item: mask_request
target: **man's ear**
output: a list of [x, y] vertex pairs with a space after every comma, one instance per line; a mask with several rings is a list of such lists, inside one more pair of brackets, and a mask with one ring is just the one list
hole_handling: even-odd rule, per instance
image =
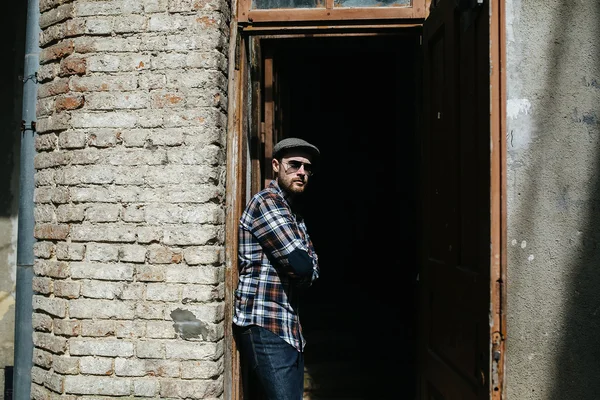
[[280, 166], [280, 165], [279, 161], [275, 158], [273, 158], [272, 161], [272, 168], [274, 172], [275, 173], [277, 174], [279, 170]]

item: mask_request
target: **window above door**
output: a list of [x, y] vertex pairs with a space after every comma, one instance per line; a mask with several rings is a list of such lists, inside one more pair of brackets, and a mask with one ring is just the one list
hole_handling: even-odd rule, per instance
[[243, 27], [252, 26], [258, 26], [266, 24], [283, 24], [290, 25], [309, 23], [314, 23], [318, 25], [333, 26], [358, 21], [362, 23], [369, 21], [398, 21], [410, 23], [418, 23], [426, 18], [429, 5], [432, 0], [238, 0], [238, 24]]

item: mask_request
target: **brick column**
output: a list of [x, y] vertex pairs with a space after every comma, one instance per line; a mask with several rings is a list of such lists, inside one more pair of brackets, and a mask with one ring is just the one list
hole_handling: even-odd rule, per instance
[[122, 396], [215, 399], [223, 395], [224, 230], [227, 57], [229, 6], [224, 0], [75, 0], [41, 0], [41, 57], [36, 149], [35, 231], [34, 326], [34, 359], [32, 397], [39, 400], [57, 397], [90, 398]]

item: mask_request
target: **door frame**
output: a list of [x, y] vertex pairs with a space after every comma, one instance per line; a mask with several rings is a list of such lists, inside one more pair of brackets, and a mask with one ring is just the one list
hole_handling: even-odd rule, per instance
[[[234, 0], [232, 6], [233, 13], [230, 31], [228, 90], [228, 114], [226, 148], [225, 286], [224, 351], [224, 399], [229, 400], [243, 400], [241, 383], [239, 355], [232, 331], [233, 292], [237, 284], [238, 274], [237, 270], [238, 222], [251, 190], [253, 167], [250, 155], [251, 147], [258, 145], [249, 141], [246, 134], [248, 130], [249, 97], [253, 93], [248, 93], [250, 74], [247, 67], [249, 38], [253, 35], [265, 35], [270, 38], [370, 34], [387, 30], [420, 25], [413, 20], [392, 24], [380, 24], [371, 20], [360, 21], [356, 24], [328, 25], [326, 34], [321, 27], [285, 25], [273, 25], [266, 28], [238, 25], [237, 16], [238, 4]], [[490, 1], [490, 6], [490, 136], [490, 215], [491, 221], [490, 298], [491, 324], [490, 338], [491, 379], [490, 400], [503, 400], [505, 391], [505, 344], [507, 335], [506, 324], [506, 247], [506, 99], [506, 57], [505, 0]]]

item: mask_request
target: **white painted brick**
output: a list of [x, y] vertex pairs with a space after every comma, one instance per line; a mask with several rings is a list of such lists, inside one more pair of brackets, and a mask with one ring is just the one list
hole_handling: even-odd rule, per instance
[[85, 299], [76, 299], [69, 302], [69, 313], [71, 318], [86, 319], [96, 318], [101, 319], [108, 319], [112, 318], [123, 319], [133, 319], [135, 312], [133, 303], [124, 301], [118, 302], [107, 300]]
[[[110, 37], [99, 37], [94, 39], [93, 44], [94, 50], [98, 52], [109, 52], [113, 53], [126, 52], [136, 52], [141, 50], [141, 44], [142, 40], [138, 37], [118, 37], [112, 36]], [[118, 29], [115, 24], [115, 30]]]
[[145, 376], [146, 374], [144, 361], [142, 360], [133, 358], [129, 359], [117, 358], [115, 361], [115, 374], [118, 376], [130, 376], [134, 377]]
[[152, 191], [140, 191], [137, 198], [139, 202], [160, 203], [205, 203], [214, 200], [219, 200], [223, 196], [224, 192], [221, 188], [213, 187], [208, 185], [192, 186], [187, 185], [183, 187], [175, 185], [168, 185], [170, 186], [156, 188]]
[[87, 243], [86, 259], [90, 261], [99, 261], [103, 262], [116, 261], [118, 260], [118, 255], [120, 246], [117, 244], [93, 243]]
[[145, 222], [145, 211], [143, 205], [124, 205], [122, 209], [121, 215], [124, 222]]
[[67, 376], [64, 383], [65, 393], [74, 394], [94, 395], [117, 396], [123, 396], [131, 394], [131, 380], [127, 379], [111, 377], [89, 376], [80, 376]]
[[170, 246], [176, 246], [203, 245], [212, 242], [223, 243], [224, 235], [223, 227], [210, 225], [205, 225], [193, 226], [176, 226], [163, 229], [163, 243]]
[[77, 320], [67, 319], [54, 319], [53, 323], [54, 327], [54, 332], [56, 335], [67, 336], [76, 336], [80, 335], [81, 329], [81, 322]]
[[149, 104], [148, 95], [144, 93], [128, 92], [98, 92], [86, 95], [86, 107], [90, 110], [102, 110], [125, 109], [132, 109], [147, 108]]
[[140, 15], [122, 15], [115, 17], [113, 28], [116, 33], [127, 33], [145, 31], [147, 24], [147, 17]]
[[189, 70], [185, 71], [165, 71], [167, 82], [165, 88], [179, 88], [177, 87], [207, 89], [213, 91], [217, 89], [227, 90], [227, 79], [221, 71], [211, 70]]
[[141, 0], [141, 2], [144, 6], [144, 9], [145, 13], [153, 13], [166, 12], [167, 10], [168, 0]]
[[224, 260], [224, 248], [219, 246], [203, 246], [201, 247], [189, 247], [184, 250], [184, 259], [188, 265], [196, 265], [200, 264], [205, 265], [214, 265], [222, 263]]
[[177, 333], [175, 332], [174, 325], [172, 321], [158, 321], [152, 320], [147, 322], [147, 337], [157, 339], [173, 339], [177, 338]]
[[93, 279], [106, 280], [129, 281], [133, 279], [133, 275], [134, 269], [132, 265], [126, 264], [109, 264], [85, 262], [71, 262], [71, 276], [75, 279]]
[[66, 260], [79, 261], [83, 259], [85, 254], [85, 245], [77, 243], [71, 243], [59, 242], [56, 246], [56, 256], [58, 260]]
[[47, 241], [36, 241], [33, 246], [34, 255], [39, 258], [46, 258], [44, 259], [50, 258], [54, 255], [55, 251], [55, 247], [54, 243]]
[[90, 148], [92, 149], [87, 148], [89, 149], [74, 150], [71, 152], [72, 156], [71, 163], [73, 165], [88, 165], [98, 163], [101, 153], [98, 149]]
[[179, 283], [202, 284], [214, 285], [219, 283], [222, 276], [221, 268], [209, 266], [190, 267], [180, 266], [172, 266], [166, 272], [165, 281], [171, 283]]
[[37, 171], [35, 174], [35, 182], [36, 186], [51, 185], [55, 183], [54, 177], [55, 171], [53, 170], [40, 170], [42, 171]]
[[146, 321], [141, 321], [138, 320], [134, 321], [116, 321], [116, 330], [115, 334], [117, 338], [128, 338], [132, 339], [134, 338], [145, 337], [146, 333]]
[[138, 243], [148, 243], [158, 241], [162, 238], [162, 229], [157, 227], [151, 226], [142, 226], [137, 228], [137, 235]]
[[159, 388], [159, 382], [154, 378], [149, 379], [137, 379], [133, 380], [133, 392], [134, 396], [145, 397], [154, 397], [157, 395]]
[[103, 35], [110, 34], [113, 29], [113, 18], [109, 17], [90, 17], [85, 19], [85, 32], [89, 34], [96, 35]]
[[66, 131], [59, 134], [58, 140], [58, 144], [61, 148], [66, 149], [81, 148], [85, 147], [86, 141], [86, 136], [84, 132], [78, 131]]
[[134, 114], [122, 111], [113, 111], [111, 112], [90, 113], [80, 112], [72, 112], [71, 124], [75, 128], [127, 128], [134, 127], [138, 119]]
[[145, 285], [144, 283], [133, 283], [124, 283], [122, 287], [122, 291], [119, 295], [120, 300], [142, 300], [144, 295]]
[[68, 164], [71, 160], [72, 154], [63, 150], [49, 153], [37, 153], [34, 157], [34, 167], [37, 169], [49, 168], [53, 167], [62, 166]]
[[45, 297], [45, 296], [34, 295], [32, 300], [33, 304], [33, 309], [36, 311], [43, 311], [53, 316], [63, 318], [67, 315], [67, 301], [63, 299]]
[[83, 221], [84, 217], [84, 207], [79, 205], [65, 204], [57, 206], [56, 213], [57, 221], [62, 222], [78, 222]]
[[81, 290], [81, 283], [76, 281], [62, 280], [56, 280], [54, 283], [54, 292], [55, 296], [60, 297], [71, 299], [78, 298], [80, 294]]
[[53, 293], [53, 282], [54, 282], [51, 278], [39, 277], [34, 276], [32, 280], [32, 286], [34, 293], [39, 294], [49, 294]]
[[165, 315], [166, 307], [164, 303], [148, 302], [142, 303], [137, 303], [135, 309], [135, 317], [141, 319], [145, 319], [149, 320], [153, 319], [158, 320], [165, 320]]
[[34, 330], [42, 332], [48, 332], [52, 331], [53, 325], [53, 321], [51, 317], [46, 314], [33, 313], [32, 318], [32, 323]]
[[45, 386], [51, 390], [58, 393], [62, 393], [63, 389], [64, 381], [64, 377], [61, 375], [57, 374], [53, 371], [49, 371], [47, 375], [46, 374]]
[[121, 1], [94, 1], [92, 2], [75, 2], [74, 5], [73, 14], [76, 16], [87, 16], [110, 15], [116, 15], [122, 13], [122, 6]]
[[111, 375], [113, 372], [113, 359], [104, 357], [81, 357], [79, 360], [79, 366], [81, 374], [98, 375]]
[[178, 398], [211, 399], [221, 398], [223, 391], [223, 382], [221, 377], [219, 379], [207, 381], [201, 380], [168, 380], [162, 379], [160, 382], [160, 396], [170, 398], [176, 397]]
[[166, 268], [163, 266], [140, 265], [136, 267], [136, 272], [135, 277], [137, 281], [144, 282], [161, 282], [165, 280], [166, 272]]
[[192, 26], [192, 16], [188, 17], [176, 15], [168, 14], [154, 14], [149, 17], [148, 26], [148, 31], [153, 32], [172, 32], [180, 30], [185, 30]]
[[222, 283], [216, 286], [210, 285], [195, 285], [189, 284], [183, 285], [182, 294], [182, 301], [184, 304], [197, 302], [198, 303], [208, 302], [215, 301], [222, 301], [224, 298], [224, 286]]
[[90, 146], [102, 148], [110, 147], [114, 147], [118, 141], [117, 136], [118, 130], [106, 129], [97, 129], [88, 134], [88, 145]]
[[163, 341], [149, 340], [136, 342], [136, 354], [138, 358], [151, 358], [160, 359], [164, 358], [165, 354], [165, 347]]
[[155, 128], [159, 129], [164, 126], [165, 120], [168, 115], [168, 110], [154, 109], [149, 109], [145, 110], [135, 110], [138, 117], [138, 123], [139, 127], [144, 128]]
[[147, 174], [145, 177], [146, 182], [150, 185], [155, 186], [169, 184], [175, 184], [180, 183], [192, 185], [201, 184], [207, 184], [219, 178], [219, 169], [204, 165], [167, 165], [165, 166], [155, 166], [148, 168]]
[[121, 205], [105, 204], [98, 204], [96, 205], [92, 205], [87, 208], [85, 212], [86, 220], [90, 222], [113, 222], [118, 221], [121, 209]]
[[183, 258], [182, 251], [181, 249], [171, 248], [163, 246], [156, 244], [151, 244], [148, 249], [148, 261], [153, 264], [173, 264], [180, 263]]
[[85, 320], [81, 322], [81, 336], [86, 337], [101, 337], [114, 336], [116, 328], [115, 327], [115, 321], [111, 320], [99, 320], [93, 321]]
[[184, 379], [213, 379], [223, 374], [224, 371], [223, 362], [222, 360], [216, 361], [203, 360], [201, 361], [183, 361], [181, 365], [182, 377]]
[[114, 224], [104, 224], [98, 225], [86, 223], [80, 225], [72, 226], [71, 233], [71, 239], [74, 241], [93, 241], [116, 242], [134, 242], [136, 238], [134, 227], [128, 225]]
[[176, 359], [183, 360], [212, 360], [217, 359], [218, 348], [216, 343], [211, 343], [187, 342], [185, 341], [170, 341], [165, 342], [166, 358], [172, 360]]
[[54, 356], [53, 363], [53, 367], [55, 372], [66, 375], [75, 375], [79, 373], [79, 358], [75, 357], [71, 357], [67, 355], [63, 356]]
[[61, 354], [65, 352], [67, 348], [67, 340], [61, 337], [55, 336], [52, 334], [40, 332], [33, 332], [33, 341], [35, 346], [49, 351], [56, 354]]
[[[156, 73], [153, 70], [148, 72], [140, 75], [139, 80], [140, 89], [150, 90], [157, 89], [161, 89], [165, 87], [166, 83], [166, 77], [164, 74]], [[160, 61], [156, 61], [155, 65], [159, 68], [162, 68]]]
[[97, 281], [83, 281], [81, 291], [82, 296], [87, 298], [102, 299], [112, 299], [119, 298], [122, 292], [124, 283], [119, 282], [104, 282], [100, 283]]
[[48, 371], [39, 367], [35, 366], [31, 369], [31, 378], [32, 382], [40, 384], [44, 385], [43, 384], [45, 383], [48, 372]]
[[137, 245], [124, 245], [119, 247], [119, 260], [123, 262], [129, 262], [140, 263], [145, 262], [147, 249], [145, 246]]
[[169, 302], [179, 301], [180, 297], [181, 289], [181, 285], [166, 284], [158, 283], [148, 283], [146, 290], [146, 299], [152, 301], [171, 301]]
[[41, 14], [39, 24], [42, 29], [54, 24], [58, 23], [72, 16], [73, 14], [73, 4], [64, 4], [57, 7], [47, 11]]
[[129, 357], [133, 355], [134, 347], [134, 343], [120, 339], [87, 339], [73, 338], [70, 342], [70, 351], [71, 355], [90, 356], [119, 357]]
[[33, 352], [33, 359], [34, 365], [38, 366], [45, 369], [49, 369], [52, 367], [53, 357], [52, 353], [44, 351], [40, 349], [34, 347]]
[[115, 174], [112, 168], [100, 165], [88, 165], [84, 166], [76, 166], [63, 168], [60, 181], [56, 183], [67, 185], [88, 184], [109, 184], [115, 182]]
[[104, 75], [76, 76], [72, 77], [69, 83], [70, 89], [76, 92], [112, 91], [129, 91], [137, 89], [137, 78], [135, 75], [127, 74], [116, 74]]
[[107, 155], [106, 161], [110, 164], [115, 165], [125, 165], [129, 166], [146, 165], [159, 165], [167, 162], [166, 153], [164, 150], [159, 150], [151, 151], [139, 149], [130, 149], [128, 150], [124, 150], [114, 151]]
[[41, 276], [46, 276], [54, 278], [66, 278], [70, 276], [69, 264], [65, 262], [59, 261], [42, 260], [36, 259], [34, 262], [34, 274]]

